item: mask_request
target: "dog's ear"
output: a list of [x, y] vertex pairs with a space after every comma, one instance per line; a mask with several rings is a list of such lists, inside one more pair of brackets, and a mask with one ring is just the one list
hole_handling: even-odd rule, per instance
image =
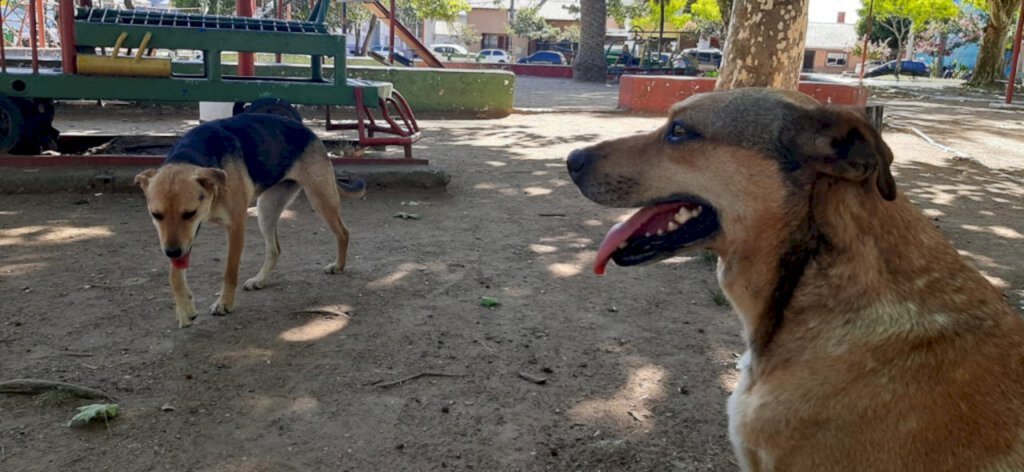
[[215, 195], [226, 185], [226, 174], [223, 170], [214, 168], [202, 168], [196, 171], [195, 176], [196, 181], [208, 192]]
[[157, 173], [157, 169], [148, 169], [135, 176], [134, 180], [134, 184], [137, 185], [144, 191], [146, 190], [149, 184], [149, 180]]
[[853, 109], [828, 106], [809, 111], [810, 116], [801, 125], [802, 130], [797, 131], [797, 149], [802, 165], [806, 165], [823, 174], [855, 182], [873, 183], [880, 195], [886, 200], [890, 201], [896, 199], [896, 185], [890, 170], [893, 154], [880, 135], [861, 113]]

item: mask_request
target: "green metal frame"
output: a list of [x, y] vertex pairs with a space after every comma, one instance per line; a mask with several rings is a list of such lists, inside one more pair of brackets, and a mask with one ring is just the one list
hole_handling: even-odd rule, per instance
[[[316, 32], [281, 32], [283, 22], [222, 17], [205, 17], [213, 28], [176, 26], [176, 17], [150, 19], [89, 17], [90, 10], [81, 10], [75, 22], [76, 42], [79, 47], [112, 47], [121, 33], [128, 33], [123, 48], [137, 47], [148, 32], [152, 35], [147, 47], [157, 49], [182, 49], [202, 51], [204, 60], [202, 76], [173, 76], [169, 78], [123, 77], [67, 75], [54, 71], [41, 70], [38, 74], [12, 72], [0, 73], [0, 94], [15, 97], [61, 99], [96, 99], [121, 100], [250, 102], [263, 97], [281, 98], [295, 104], [349, 106], [355, 105], [354, 87], [362, 89], [364, 103], [375, 108], [380, 99], [391, 96], [392, 86], [388, 83], [345, 79], [345, 37]], [[311, 77], [307, 79], [287, 79], [263, 77], [221, 76], [221, 57], [223, 52], [238, 52], [300, 54], [311, 56]], [[321, 62], [323, 57], [335, 57], [335, 72], [332, 80], [324, 80]], [[310, 22], [293, 22], [300, 29]], [[152, 24], [129, 24], [133, 21]], [[203, 20], [202, 16], [188, 15]]]

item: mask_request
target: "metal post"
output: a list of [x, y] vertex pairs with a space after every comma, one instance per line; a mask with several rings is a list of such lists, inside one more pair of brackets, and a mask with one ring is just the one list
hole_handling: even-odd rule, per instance
[[74, 0], [59, 0], [58, 6], [60, 19], [59, 30], [61, 46], [62, 68], [64, 74], [74, 74], [77, 72], [76, 57], [77, 54], [74, 21]]
[[389, 22], [388, 27], [391, 31], [387, 33], [390, 35], [390, 39], [388, 39], [388, 47], [387, 60], [390, 65], [394, 67], [394, 0], [391, 0], [391, 13], [390, 24]]
[[867, 50], [870, 36], [873, 28], [873, 8], [874, 0], [870, 1], [867, 19], [867, 32], [865, 36], [862, 48], [861, 68], [859, 76], [859, 82], [862, 86], [866, 65], [866, 60], [868, 52]]
[[7, 73], [6, 60], [6, 52], [5, 48], [6, 44], [5, 36], [3, 34], [4, 28], [3, 30], [4, 21], [3, 12], [0, 8], [0, 71]]
[[40, 19], [37, 25], [38, 29], [38, 39], [37, 41], [38, 47], [46, 48], [46, 34], [45, 7], [44, 0], [40, 0], [36, 2], [37, 15], [37, 19]]
[[660, 15], [659, 34], [659, 38], [657, 50], [658, 54], [657, 59], [660, 63], [661, 58], [663, 38], [664, 36], [665, 7], [665, 3], [669, 0], [660, 0]]
[[1009, 81], [1007, 87], [1006, 100], [1006, 104], [1011, 104], [1013, 97], [1021, 46], [1022, 34], [1022, 29], [1024, 29], [1024, 0], [1021, 0], [1021, 13], [1019, 17], [1014, 37], [1014, 41], [1012, 53], [1012, 60]]
[[29, 0], [28, 8], [29, 12], [30, 41], [32, 64], [32, 70], [33, 74], [38, 74], [39, 69], [38, 50], [37, 25], [37, 12], [36, 3], [43, 0]]
[[[238, 52], [238, 74], [242, 76], [255, 76], [254, 54], [250, 52]], [[252, 17], [254, 9], [254, 0], [236, 0], [236, 7], [237, 15], [241, 17]]]
[[[281, 20], [282, 16], [281, 5], [281, 0], [273, 0], [275, 5], [274, 4], [275, 10], [275, 19]], [[275, 53], [275, 62], [279, 64], [282, 62], [282, 57], [281, 53]]]

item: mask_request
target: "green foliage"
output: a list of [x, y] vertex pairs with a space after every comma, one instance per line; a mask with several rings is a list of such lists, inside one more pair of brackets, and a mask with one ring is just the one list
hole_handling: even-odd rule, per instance
[[[867, 55], [868, 60], [883, 60], [889, 52], [889, 48], [880, 42], [869, 42], [867, 49], [868, 54]], [[858, 58], [862, 57], [862, 51], [863, 43], [859, 40], [855, 45], [848, 49], [848, 53], [853, 57]]]
[[481, 305], [485, 307], [493, 308], [501, 304], [496, 298], [492, 297], [488, 297], [484, 296], [486, 297], [481, 297]]
[[464, 11], [468, 12], [471, 8], [467, 0], [402, 0], [406, 3], [414, 10], [418, 18], [424, 20], [430, 20], [453, 21], [457, 19], [460, 12]]
[[481, 34], [471, 25], [463, 23], [449, 23], [449, 27], [455, 40], [462, 45], [468, 48], [479, 44], [481, 39]]
[[581, 30], [580, 26], [575, 24], [570, 26], [559, 31], [556, 38], [561, 41], [568, 41], [574, 43], [578, 43], [581, 38]]
[[119, 406], [116, 404], [91, 404], [77, 408], [79, 412], [67, 424], [68, 427], [82, 425], [86, 424], [94, 420], [101, 420], [106, 421], [115, 418], [119, 413]]
[[869, 34], [870, 41], [886, 44], [898, 55], [903, 52], [911, 32], [923, 30], [929, 22], [948, 20], [956, 17], [959, 11], [953, 0], [875, 0], [873, 14], [874, 18], [873, 27], [869, 33], [867, 26], [868, 0], [862, 0], [863, 7], [859, 12], [861, 18], [858, 22], [857, 31], [859, 35]]
[[550, 25], [539, 15], [538, 8], [525, 8], [516, 10], [514, 18], [510, 23], [508, 27], [508, 31], [511, 35], [533, 39], [546, 39], [554, 37], [558, 34], [558, 30]]

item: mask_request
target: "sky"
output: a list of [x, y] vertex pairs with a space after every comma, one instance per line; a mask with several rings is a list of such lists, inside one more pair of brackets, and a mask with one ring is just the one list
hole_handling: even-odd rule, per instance
[[858, 17], [856, 11], [862, 7], [862, 0], [809, 0], [809, 22], [816, 22], [835, 23], [838, 11], [846, 11], [846, 23], [851, 24], [856, 23]]

